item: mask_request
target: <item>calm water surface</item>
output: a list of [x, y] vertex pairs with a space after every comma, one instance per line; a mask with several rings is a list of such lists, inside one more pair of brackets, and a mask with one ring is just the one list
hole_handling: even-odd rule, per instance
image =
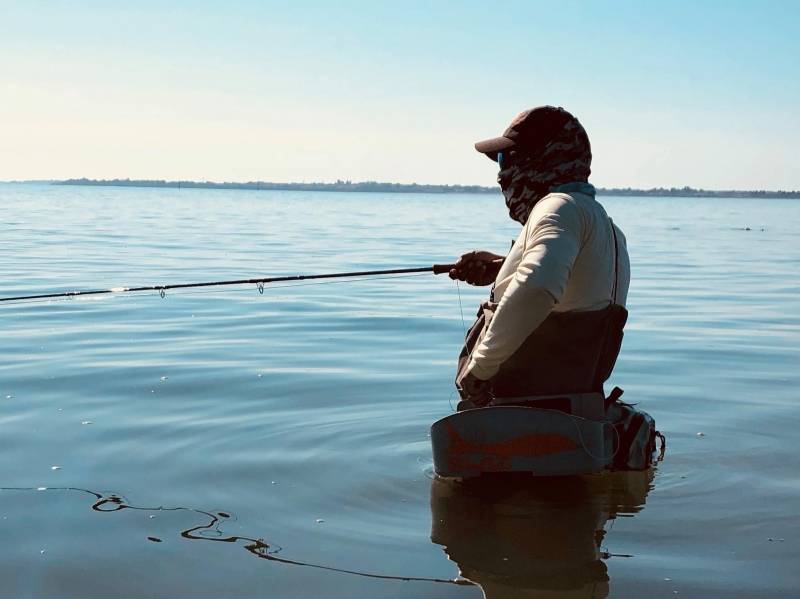
[[[800, 201], [605, 197], [601, 201], [628, 236], [633, 272], [626, 339], [612, 382], [625, 388], [627, 398], [651, 413], [668, 439], [668, 454], [655, 472], [546, 481], [490, 481], [479, 486], [446, 484], [433, 480], [427, 427], [451, 411], [454, 362], [464, 330], [459, 303], [468, 322], [487, 290], [462, 287], [434, 275], [279, 287], [206, 290], [0, 305], [0, 597], [456, 597], [777, 597], [798, 596], [800, 584], [800, 459], [798, 453], [800, 362]], [[478, 247], [503, 252], [518, 229], [506, 216], [500, 196], [365, 194], [71, 187], [0, 184], [0, 297], [29, 292], [428, 265]]]

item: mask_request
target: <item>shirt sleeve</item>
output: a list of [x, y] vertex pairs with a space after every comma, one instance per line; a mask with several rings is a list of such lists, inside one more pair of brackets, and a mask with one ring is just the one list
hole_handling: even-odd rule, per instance
[[544, 320], [563, 296], [583, 237], [583, 221], [576, 205], [570, 198], [562, 196], [551, 196], [543, 199], [535, 206], [526, 225], [525, 245], [521, 259], [513, 278], [505, 290], [483, 340], [474, 350], [468, 369], [477, 378], [487, 380], [496, 374], [501, 364], [509, 358]]

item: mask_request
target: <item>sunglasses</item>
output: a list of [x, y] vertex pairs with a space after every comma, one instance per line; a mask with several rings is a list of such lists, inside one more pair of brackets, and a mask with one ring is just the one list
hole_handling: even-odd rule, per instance
[[500, 170], [504, 170], [512, 166], [513, 162], [513, 151], [502, 151], [497, 153], [497, 157], [496, 159]]

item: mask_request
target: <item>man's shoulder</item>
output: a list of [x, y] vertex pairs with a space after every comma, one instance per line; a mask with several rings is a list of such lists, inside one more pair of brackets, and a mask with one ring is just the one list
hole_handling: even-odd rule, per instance
[[545, 196], [535, 204], [524, 227], [526, 238], [537, 238], [544, 230], [554, 234], [559, 231], [581, 235], [586, 220], [584, 211], [571, 193], [554, 192]]
[[594, 217], [607, 218], [607, 214], [602, 204], [591, 194], [576, 191], [574, 192], [557, 192], [551, 193], [544, 197], [540, 202], [546, 202], [542, 207], [548, 211], [552, 211], [561, 210], [572, 211], [586, 215], [590, 215]]
[[540, 199], [533, 207], [533, 212], [546, 213], [552, 213], [577, 208], [576, 200], [573, 194], [561, 192], [551, 192]]
[[551, 192], [538, 201], [532, 210], [525, 227], [530, 233], [555, 219], [565, 229], [581, 235], [586, 231], [594, 228], [602, 222], [607, 222], [609, 218], [603, 206], [592, 195], [577, 191]]
[[562, 192], [552, 192], [545, 196], [536, 203], [533, 208], [529, 219], [529, 223], [535, 223], [549, 215], [553, 215], [563, 218], [572, 218], [579, 217], [586, 212], [587, 207], [583, 205], [581, 199], [578, 194]]

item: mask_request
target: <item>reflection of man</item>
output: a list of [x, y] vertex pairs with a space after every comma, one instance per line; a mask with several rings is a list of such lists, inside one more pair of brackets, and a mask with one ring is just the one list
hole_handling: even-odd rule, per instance
[[482, 250], [463, 255], [449, 275], [476, 285], [494, 284], [493, 291], [469, 337], [461, 359], [457, 381], [462, 396], [478, 406], [488, 404], [492, 395], [506, 397], [602, 391], [602, 383], [608, 378], [619, 350], [626, 313], [624, 309], [630, 276], [625, 238], [596, 200], [594, 187], [589, 184], [591, 153], [588, 137], [578, 120], [561, 108], [546, 106], [520, 113], [501, 137], [476, 143], [476, 149], [499, 163], [498, 179], [511, 217], [524, 227], [506, 258]]
[[462, 483], [435, 478], [431, 487], [432, 541], [442, 546], [450, 559], [458, 564], [461, 575], [482, 587], [486, 599], [523, 598], [601, 598], [609, 595], [609, 579], [601, 546], [604, 542], [604, 524], [619, 513], [634, 513], [643, 509], [653, 470], [634, 472], [618, 472], [592, 477], [567, 477], [549, 480], [529, 479], [525, 482], [502, 477], [491, 480], [476, 479]]

